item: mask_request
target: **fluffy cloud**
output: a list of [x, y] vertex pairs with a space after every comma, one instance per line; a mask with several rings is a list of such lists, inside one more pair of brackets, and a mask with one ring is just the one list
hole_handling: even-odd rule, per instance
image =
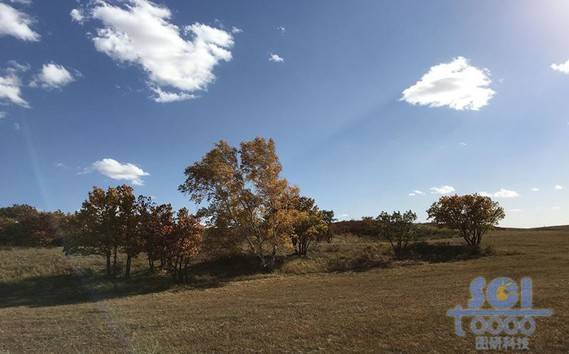
[[541, 190], [539, 188], [535, 187], [534, 187], [530, 190], [533, 192], [538, 192]]
[[431, 187], [430, 190], [432, 194], [439, 194], [443, 195], [452, 193], [456, 191], [454, 187], [452, 186], [446, 185], [442, 185], [444, 186], [436, 187]]
[[48, 64], [44, 64], [41, 71], [32, 82], [31, 85], [32, 87], [55, 88], [60, 88], [67, 85], [75, 80], [73, 76], [66, 68], [61, 65], [50, 63]]
[[284, 58], [283, 58], [277, 54], [273, 53], [271, 53], [269, 57], [269, 61], [277, 63], [281, 63], [284, 62]]
[[70, 15], [73, 21], [80, 23], [82, 23], [83, 22], [85, 18], [81, 10], [79, 9], [72, 9], [70, 13]]
[[0, 36], [7, 35], [26, 41], [37, 41], [40, 39], [40, 35], [32, 30], [30, 27], [33, 22], [32, 18], [25, 13], [18, 10], [4, 3], [0, 3]]
[[426, 194], [422, 191], [420, 190], [416, 190], [412, 192], [408, 194], [408, 195], [412, 197], [416, 196], [420, 196]]
[[564, 190], [564, 187], [561, 185], [556, 185], [555, 184], [554, 189], [559, 191], [560, 190]]
[[112, 179], [117, 180], [125, 180], [130, 182], [135, 185], [144, 185], [141, 177], [150, 175], [137, 166], [133, 164], [129, 163], [123, 164], [113, 159], [109, 158], [106, 158], [101, 160], [94, 162], [88, 172], [91, 170], [98, 172], [103, 175]]
[[5, 76], [0, 76], [0, 102], [7, 101], [15, 104], [20, 106], [28, 108], [29, 106], [28, 102], [22, 97], [21, 88], [21, 81], [17, 75], [17, 71], [12, 69], [8, 69]]
[[101, 21], [102, 26], [96, 30], [93, 40], [96, 49], [117, 61], [137, 64], [147, 73], [149, 86], [155, 94], [154, 99], [159, 102], [169, 102], [192, 98], [195, 91], [205, 90], [215, 79], [213, 69], [219, 62], [232, 60], [231, 50], [234, 43], [232, 35], [226, 31], [198, 23], [186, 26], [182, 30], [176, 25], [170, 22], [172, 15], [167, 7], [157, 5], [147, 0], [129, 0], [123, 5], [113, 5], [103, 0], [99, 0], [82, 16]]
[[479, 195], [488, 197], [503, 198], [515, 198], [519, 197], [519, 193], [515, 191], [502, 188], [500, 190], [494, 193], [482, 192], [479, 193]]
[[552, 64], [551, 67], [554, 70], [565, 74], [569, 74], [569, 60], [566, 61], [566, 62], [559, 64]]
[[470, 65], [467, 59], [463, 57], [457, 57], [448, 63], [444, 63], [433, 66], [417, 83], [403, 91], [401, 100], [402, 100], [414, 105], [423, 105], [431, 107], [440, 107], [447, 106], [456, 110], [478, 110], [487, 105], [489, 101], [494, 95], [495, 91], [488, 87], [491, 83], [489, 76], [489, 71], [486, 69], [480, 69]]

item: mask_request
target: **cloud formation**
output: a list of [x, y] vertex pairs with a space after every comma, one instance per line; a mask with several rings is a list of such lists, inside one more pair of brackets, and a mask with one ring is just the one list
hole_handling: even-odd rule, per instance
[[18, 105], [22, 107], [29, 108], [29, 104], [22, 96], [21, 88], [22, 84], [20, 79], [18, 76], [18, 72], [20, 69], [12, 67], [5, 70], [5, 75], [0, 77], [0, 102], [5, 102], [12, 103]]
[[430, 190], [432, 194], [439, 194], [443, 195], [452, 193], [456, 191], [454, 187], [452, 186], [446, 185], [442, 185], [444, 186], [436, 187], [431, 187]]
[[143, 185], [144, 183], [141, 177], [150, 175], [134, 164], [128, 163], [123, 164], [111, 158], [106, 158], [101, 160], [100, 160], [93, 163], [88, 171], [95, 171], [105, 176], [115, 180], [125, 180], [130, 182], [134, 185]]
[[70, 13], [70, 15], [73, 21], [79, 23], [83, 23], [83, 22], [85, 18], [82, 12], [82, 10], [78, 9], [72, 9]]
[[417, 196], [421, 196], [425, 194], [423, 191], [419, 190], [416, 190], [412, 192], [408, 194], [408, 195], [412, 197]]
[[502, 188], [500, 190], [494, 193], [482, 192], [478, 193], [482, 196], [492, 197], [499, 198], [515, 198], [519, 197], [519, 193], [515, 191]]
[[559, 64], [551, 64], [550, 68], [554, 70], [565, 74], [569, 74], [569, 60], [566, 61], [566, 62]]
[[31, 85], [33, 87], [40, 87], [48, 89], [51, 88], [60, 88], [69, 84], [76, 80], [73, 76], [66, 68], [61, 65], [50, 63], [48, 64], [44, 64], [40, 72], [32, 82]]
[[215, 80], [214, 67], [223, 61], [230, 61], [232, 57], [230, 50], [234, 44], [233, 37], [229, 32], [200, 23], [195, 23], [182, 29], [170, 22], [172, 15], [170, 9], [147, 0], [129, 0], [123, 5], [113, 5], [103, 0], [99, 0], [82, 15], [98, 21], [103, 25], [96, 32], [92, 39], [97, 50], [120, 62], [126, 62], [139, 65], [148, 76], [148, 86], [154, 94], [153, 98], [158, 102], [172, 102], [193, 98], [192, 92], [204, 90]]
[[271, 62], [280, 63], [284, 62], [284, 58], [283, 58], [277, 54], [273, 53], [271, 53], [269, 57], [269, 61]]
[[478, 110], [487, 105], [490, 99], [495, 95], [495, 91], [488, 87], [491, 83], [490, 76], [488, 69], [482, 69], [469, 65], [468, 59], [461, 57], [457, 57], [450, 62], [436, 65], [430, 68], [428, 72], [422, 76], [422, 78], [412, 86], [403, 91], [401, 100], [405, 101], [413, 105], [419, 105], [433, 107], [442, 107], [446, 106], [452, 109], [459, 110]]
[[555, 185], [554, 188], [554, 189], [559, 191], [560, 190], [564, 190], [564, 187], [563, 186], [558, 184], [559, 185]]
[[37, 41], [40, 39], [40, 35], [34, 31], [30, 27], [34, 21], [30, 16], [4, 3], [0, 3], [0, 36], [12, 36], [21, 40], [28, 41]]

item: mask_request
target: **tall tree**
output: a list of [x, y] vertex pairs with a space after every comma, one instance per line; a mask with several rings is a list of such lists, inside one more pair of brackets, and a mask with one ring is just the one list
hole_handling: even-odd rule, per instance
[[189, 195], [191, 200], [197, 203], [207, 202], [207, 206], [203, 207], [197, 214], [205, 216], [209, 224], [220, 230], [226, 230], [245, 239], [252, 253], [258, 257], [263, 267], [268, 270], [273, 269], [278, 251], [286, 245], [292, 228], [293, 216], [292, 201], [298, 194], [298, 189], [289, 185], [287, 180], [279, 176], [282, 168], [276, 153], [275, 144], [272, 139], [257, 138], [253, 140], [242, 142], [238, 150], [224, 141], [220, 142], [198, 162], [185, 169], [186, 180], [178, 189]]
[[483, 235], [489, 230], [495, 227], [505, 216], [503, 208], [489, 197], [483, 196], [476, 194], [469, 194], [460, 196], [456, 195], [450, 196], [443, 196], [427, 210], [428, 216], [434, 223], [448, 227], [457, 230], [469, 246], [476, 247], [480, 245]]

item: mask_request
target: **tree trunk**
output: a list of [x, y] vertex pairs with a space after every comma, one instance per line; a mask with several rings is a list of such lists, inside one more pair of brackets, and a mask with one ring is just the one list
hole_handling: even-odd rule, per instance
[[111, 253], [110, 251], [106, 253], [106, 272], [107, 276], [110, 276], [111, 274]]
[[127, 258], [125, 272], [125, 279], [129, 279], [130, 277], [130, 273], [132, 257], [131, 255], [127, 255]]
[[113, 253], [113, 272], [112, 270], [113, 275], [116, 275], [117, 271], [117, 248], [115, 245]]

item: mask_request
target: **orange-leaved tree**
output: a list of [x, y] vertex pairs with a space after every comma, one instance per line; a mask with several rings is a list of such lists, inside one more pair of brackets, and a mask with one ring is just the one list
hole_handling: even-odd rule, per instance
[[457, 230], [469, 246], [474, 247], [479, 247], [484, 234], [496, 226], [505, 216], [503, 208], [489, 197], [476, 194], [443, 196], [427, 210], [428, 216], [434, 223]]

